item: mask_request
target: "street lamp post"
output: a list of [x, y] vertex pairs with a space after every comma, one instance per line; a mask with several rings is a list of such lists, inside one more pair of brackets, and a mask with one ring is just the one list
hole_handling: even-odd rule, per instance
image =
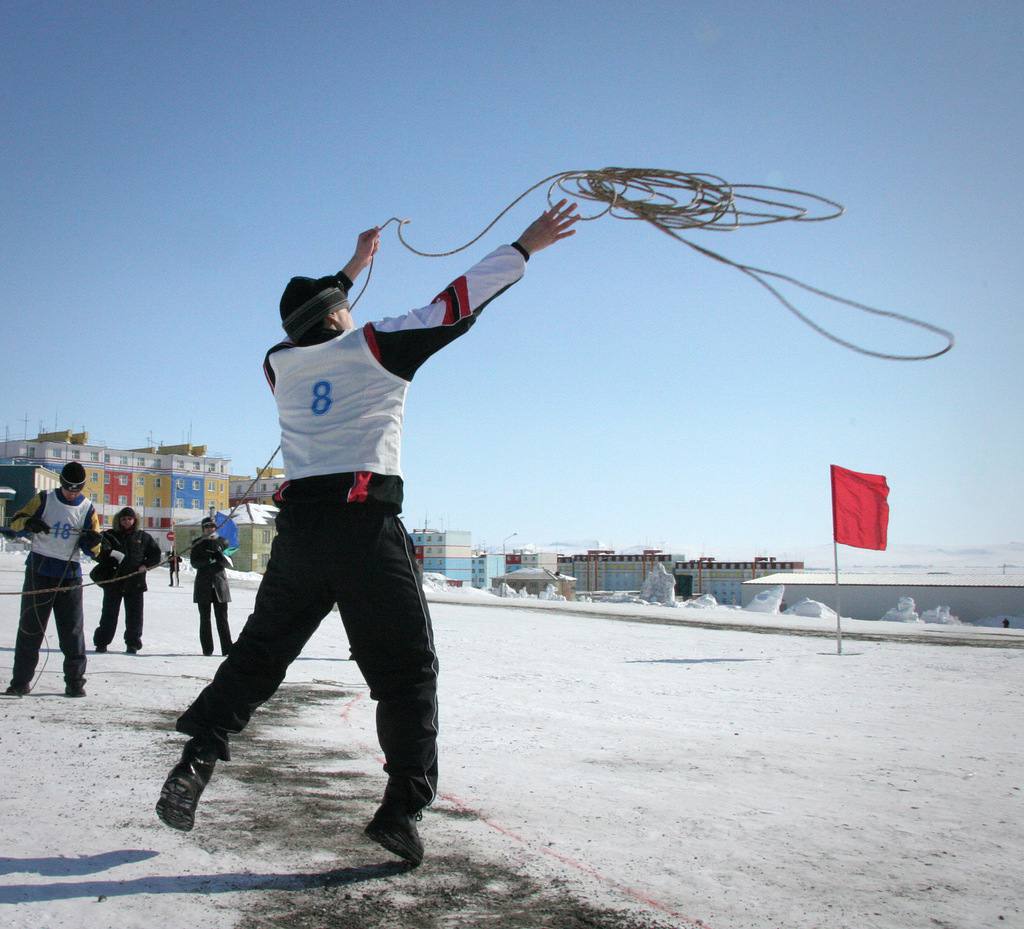
[[517, 536], [517, 532], [513, 532], [503, 540], [502, 545], [502, 550], [503, 560], [505, 559], [506, 551], [506, 544], [508, 540], [516, 536]]

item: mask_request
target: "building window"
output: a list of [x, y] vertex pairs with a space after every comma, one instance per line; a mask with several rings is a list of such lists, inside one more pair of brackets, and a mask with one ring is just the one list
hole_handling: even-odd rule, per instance
[[125, 465], [127, 465], [129, 462], [128, 456], [119, 456], [119, 463]]
[[176, 487], [176, 489], [184, 489], [184, 480], [182, 479], [177, 479], [175, 483]]
[[128, 486], [128, 475], [118, 475], [118, 481], [120, 485], [124, 486]]
[[58, 458], [63, 457], [62, 453], [62, 449], [56, 448], [51, 448], [49, 451], [49, 457]]
[[202, 470], [199, 462], [194, 462], [192, 464], [193, 466], [193, 470], [196, 471]]
[[72, 458], [76, 460], [80, 459], [81, 454], [79, 450], [72, 450], [71, 455]]
[[268, 529], [263, 529], [262, 532], [262, 541], [265, 543], [271, 543], [271, 531]]
[[95, 462], [99, 462], [99, 452], [90, 452], [89, 455], [91, 461]]
[[159, 498], [153, 498], [152, 503], [152, 507], [157, 508], [161, 506], [161, 502]]
[[215, 491], [215, 482], [211, 481], [210, 480], [207, 484], [207, 489], [210, 493]]
[[139, 457], [138, 456], [135, 460], [135, 464], [138, 466], [144, 466], [145, 463], [143, 458]]
[[138, 476], [136, 482], [138, 487], [139, 486], [144, 486], [145, 482], [145, 480], [143, 476]]
[[91, 474], [91, 481], [95, 483], [99, 482], [99, 472], [92, 471]]
[[119, 495], [119, 505], [125, 506], [128, 502], [128, 499], [126, 495]]
[[109, 506], [111, 502], [111, 498], [109, 494], [104, 494], [104, 504]]
[[154, 480], [154, 486], [158, 488], [162, 486], [161, 483], [161, 479], [158, 475]]
[[200, 507], [200, 501], [197, 499], [193, 499], [191, 502], [191, 507], [194, 509], [199, 509]]
[[36, 448], [34, 447], [29, 447], [27, 453], [29, 457], [35, 457], [36, 453]]
[[175, 501], [175, 507], [178, 508], [184, 508], [184, 502], [181, 498], [177, 498]]
[[103, 458], [104, 463], [109, 463], [111, 460], [110, 454], [104, 453]]
[[145, 504], [144, 503], [144, 498], [140, 497], [135, 497], [135, 506], [139, 508], [144, 508]]
[[201, 487], [201, 482], [197, 480], [193, 480], [192, 483], [192, 489], [195, 490], [199, 490]]

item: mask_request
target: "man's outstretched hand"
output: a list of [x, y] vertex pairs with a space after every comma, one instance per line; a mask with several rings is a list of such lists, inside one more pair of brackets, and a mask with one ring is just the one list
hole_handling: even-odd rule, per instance
[[574, 202], [566, 206], [566, 200], [562, 199], [539, 217], [524, 231], [517, 241], [530, 255], [547, 247], [562, 239], [574, 234], [575, 230], [571, 228], [581, 217], [575, 212], [578, 205]]
[[354, 254], [344, 268], [343, 272], [352, 282], [369, 265], [380, 246], [380, 227], [374, 227], [359, 234]]

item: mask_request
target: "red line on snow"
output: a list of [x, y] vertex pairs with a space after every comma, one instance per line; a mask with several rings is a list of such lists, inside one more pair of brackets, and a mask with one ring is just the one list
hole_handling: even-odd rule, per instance
[[491, 819], [453, 794], [440, 794], [441, 799], [451, 803], [461, 812], [470, 813], [483, 823], [492, 829], [528, 848], [538, 851], [588, 875], [643, 904], [684, 922], [695, 929], [713, 929], [708, 923], [684, 914], [654, 898], [638, 890], [607, 876], [590, 865], [543, 846], [535, 846], [525, 838]]
[[[443, 800], [453, 805], [459, 812], [468, 813], [493, 830], [531, 850], [537, 851], [592, 877], [600, 882], [637, 901], [653, 909], [680, 920], [693, 929], [714, 929], [704, 921], [679, 912], [668, 905], [636, 889], [622, 883], [608, 876], [587, 864], [551, 849], [535, 845], [522, 836], [493, 820], [455, 795], [447, 793], [437, 795]], [[346, 704], [340, 715], [340, 719], [347, 722], [350, 712], [367, 694], [359, 693]], [[385, 759], [378, 755], [377, 759], [383, 766]]]

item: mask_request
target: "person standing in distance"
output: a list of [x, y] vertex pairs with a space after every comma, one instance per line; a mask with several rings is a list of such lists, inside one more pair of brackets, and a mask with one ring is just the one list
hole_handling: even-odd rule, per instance
[[167, 560], [169, 576], [169, 586], [174, 586], [177, 578], [177, 586], [180, 586], [180, 570], [181, 558], [174, 549], [171, 549]]
[[251, 617], [213, 680], [178, 720], [177, 729], [191, 738], [162, 788], [156, 812], [169, 827], [191, 830], [198, 802], [218, 760], [229, 760], [229, 734], [241, 732], [255, 709], [274, 694], [290, 665], [334, 604], [338, 605], [354, 657], [377, 705], [377, 729], [388, 776], [381, 803], [365, 830], [370, 838], [416, 866], [424, 853], [416, 822], [437, 791], [437, 662], [429, 613], [416, 570], [412, 543], [399, 517], [404, 493], [400, 453], [405, 396], [415, 373], [430, 356], [469, 330], [488, 303], [522, 278], [531, 255], [574, 233], [577, 206], [562, 201], [536, 219], [513, 244], [499, 247], [418, 310], [356, 328], [346, 299], [355, 277], [369, 265], [380, 244], [378, 227], [360, 234], [353, 257], [339, 274], [323, 278], [292, 278], [279, 306], [287, 339], [269, 350], [263, 366], [278, 406], [286, 480], [278, 492], [277, 534]]
[[[83, 551], [96, 559], [100, 550], [99, 519], [92, 504], [82, 493], [86, 479], [85, 469], [78, 461], [70, 461], [61, 469], [59, 490], [42, 491], [32, 497], [12, 518], [11, 529], [32, 540], [27, 559], [11, 682], [6, 691], [7, 695], [25, 696], [30, 692], [42, 642], [51, 612], [55, 617], [59, 644], [64, 657], [65, 697], [85, 697], [86, 654], [82, 600], [80, 556]], [[48, 593], [32, 593], [43, 590], [55, 591]]]
[[199, 633], [201, 647], [204, 655], [211, 656], [214, 650], [210, 615], [212, 606], [215, 617], [221, 655], [227, 655], [232, 647], [227, 605], [231, 600], [230, 590], [225, 571], [230, 563], [225, 554], [229, 542], [217, 535], [215, 519], [206, 516], [201, 523], [202, 535], [192, 543], [189, 553], [190, 563], [196, 572], [194, 581], [193, 600], [198, 606], [200, 621]]

